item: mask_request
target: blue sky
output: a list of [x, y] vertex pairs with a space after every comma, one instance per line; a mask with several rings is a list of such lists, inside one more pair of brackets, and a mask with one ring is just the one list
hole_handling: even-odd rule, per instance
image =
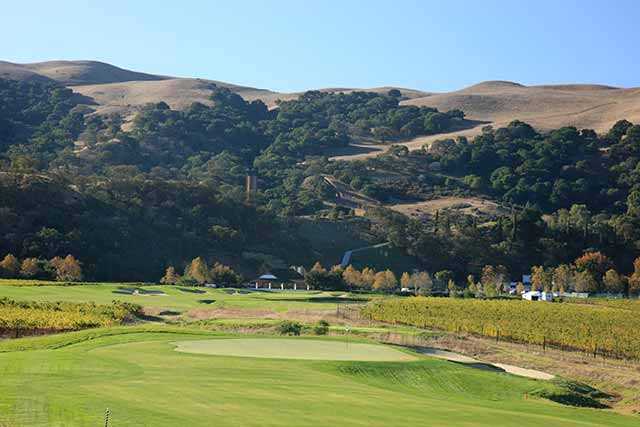
[[3, 3], [0, 30], [0, 59], [16, 62], [30, 62], [55, 59], [93, 59], [136, 70], [169, 75], [207, 78], [283, 91], [325, 87], [367, 87], [391, 85], [437, 91], [453, 90], [485, 80], [509, 80], [529, 84], [554, 83], [600, 83], [626, 87], [640, 86], [640, 0], [593, 1], [531, 0], [491, 1], [461, 0], [455, 1], [400, 0], [232, 1], [126, 1], [22, 0]]

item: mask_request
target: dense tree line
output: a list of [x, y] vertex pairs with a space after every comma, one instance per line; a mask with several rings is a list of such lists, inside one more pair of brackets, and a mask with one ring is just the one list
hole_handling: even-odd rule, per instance
[[183, 275], [178, 274], [174, 266], [168, 266], [163, 277], [160, 279], [160, 283], [174, 285], [178, 284], [187, 285], [203, 285], [209, 283], [219, 286], [230, 287], [238, 285], [242, 282], [242, 276], [236, 272], [230, 267], [219, 262], [215, 262], [210, 267], [202, 257], [196, 257], [186, 266]]
[[57, 256], [49, 260], [45, 260], [32, 257], [26, 258], [21, 261], [12, 254], [7, 254], [0, 262], [0, 277], [6, 278], [43, 279], [50, 279], [62, 282], [78, 282], [82, 280], [83, 276], [81, 264], [74, 256], [69, 254], [65, 258]]
[[453, 280], [453, 273], [447, 270], [439, 271], [432, 277], [430, 273], [424, 271], [404, 272], [399, 279], [394, 272], [389, 269], [377, 271], [369, 266], [359, 270], [351, 265], [344, 267], [336, 264], [327, 270], [317, 261], [310, 270], [304, 275], [305, 283], [312, 289], [362, 291], [371, 291], [392, 293], [397, 292], [411, 292], [417, 295], [429, 295], [445, 293]]

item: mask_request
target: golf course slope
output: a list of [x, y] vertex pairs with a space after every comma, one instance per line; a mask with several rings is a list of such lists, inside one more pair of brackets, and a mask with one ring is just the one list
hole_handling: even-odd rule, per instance
[[[162, 326], [147, 326], [89, 330], [50, 336], [0, 341], [0, 426], [104, 426], [104, 413], [110, 409], [110, 426], [413, 426], [638, 426], [638, 417], [620, 415], [606, 410], [566, 406], [538, 396], [562, 396], [569, 392], [560, 382], [530, 380], [503, 373], [490, 372], [415, 354], [415, 360], [388, 362], [316, 360], [221, 356], [175, 351], [175, 343], [205, 340], [205, 347], [215, 340], [237, 343], [236, 337], [194, 329]], [[314, 345], [325, 338], [263, 338], [254, 342], [254, 350], [276, 345]], [[329, 339], [337, 348], [348, 343]], [[360, 343], [352, 340], [348, 345], [353, 349]]]

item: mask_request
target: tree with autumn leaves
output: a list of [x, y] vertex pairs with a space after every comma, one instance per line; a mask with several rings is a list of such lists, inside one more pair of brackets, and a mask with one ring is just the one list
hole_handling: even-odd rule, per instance
[[634, 271], [628, 279], [628, 293], [636, 295], [640, 295], [640, 256], [634, 260], [633, 267], [634, 265]]
[[48, 261], [35, 258], [26, 258], [21, 261], [12, 254], [7, 254], [0, 262], [0, 272], [2, 276], [6, 278], [47, 279], [52, 279], [63, 282], [77, 282], [83, 280], [84, 276], [81, 264], [73, 255], [68, 255], [64, 258], [60, 257], [55, 257]]
[[20, 263], [18, 259], [12, 254], [7, 254], [0, 263], [0, 271], [2, 272], [2, 276], [8, 278], [14, 278], [18, 275], [20, 268]]
[[74, 282], [81, 281], [83, 278], [82, 268], [79, 261], [72, 255], [68, 255], [64, 258], [56, 257], [49, 261], [55, 272], [56, 280], [64, 282]]
[[173, 265], [166, 268], [164, 276], [160, 279], [160, 283], [167, 284], [190, 284], [203, 285], [210, 282], [224, 286], [233, 286], [241, 283], [242, 277], [230, 267], [219, 262], [215, 262], [212, 266], [207, 265], [206, 261], [201, 257], [196, 257], [187, 265], [184, 271], [184, 275], [180, 276]]
[[559, 292], [568, 292], [573, 291], [583, 293], [636, 294], [640, 292], [640, 257], [634, 263], [634, 272], [629, 278], [615, 270], [613, 263], [606, 255], [599, 252], [587, 252], [574, 261], [571, 265], [563, 264], [553, 268], [546, 268], [542, 266], [533, 266], [531, 272], [532, 290], [539, 290]]

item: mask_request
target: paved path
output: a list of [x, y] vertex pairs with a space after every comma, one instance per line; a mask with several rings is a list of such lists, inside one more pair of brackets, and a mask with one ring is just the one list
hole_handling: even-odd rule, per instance
[[385, 247], [390, 245], [390, 242], [386, 242], [384, 243], [378, 244], [370, 246], [360, 248], [346, 251], [343, 255], [341, 263], [341, 265], [343, 268], [349, 265], [350, 263], [351, 257], [354, 252], [356, 252], [374, 248], [378, 248]]

